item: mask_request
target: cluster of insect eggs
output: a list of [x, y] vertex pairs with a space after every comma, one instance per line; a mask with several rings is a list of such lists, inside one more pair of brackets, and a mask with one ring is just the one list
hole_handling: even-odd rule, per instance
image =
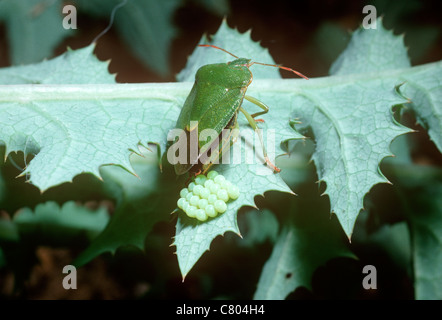
[[225, 177], [212, 170], [206, 176], [201, 174], [196, 177], [194, 182], [190, 183], [187, 188], [183, 188], [180, 192], [180, 198], [177, 203], [178, 208], [182, 209], [189, 217], [204, 221], [210, 217], [214, 217], [225, 212], [227, 208], [227, 203], [230, 199], [235, 200], [239, 197], [239, 188], [225, 179]]

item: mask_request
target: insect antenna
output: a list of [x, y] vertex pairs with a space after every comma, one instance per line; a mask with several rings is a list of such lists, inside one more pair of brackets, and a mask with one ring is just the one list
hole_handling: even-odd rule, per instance
[[122, 2], [115, 6], [112, 11], [111, 14], [110, 21], [107, 27], [99, 34], [95, 37], [91, 43], [96, 43], [100, 37], [101, 37], [108, 32], [111, 28], [113, 24], [116, 12], [118, 9], [126, 5], [128, 0], [122, 0]]
[[218, 47], [214, 45], [202, 44], [198, 45], [200, 47], [211, 47], [217, 49], [218, 49], [227, 53], [238, 59], [240, 57], [237, 57], [237, 56], [222, 48]]
[[279, 65], [273, 64], [269, 64], [258, 62], [251, 62], [250, 65], [257, 64], [268, 66], [276, 67], [285, 70], [290, 71], [303, 78], [307, 80], [309, 80], [310, 79], [301, 73], [293, 69]]

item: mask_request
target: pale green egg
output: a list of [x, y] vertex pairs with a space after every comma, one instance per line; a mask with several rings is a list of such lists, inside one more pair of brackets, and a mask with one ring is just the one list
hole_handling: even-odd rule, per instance
[[212, 218], [217, 216], [218, 212], [215, 209], [213, 205], [209, 204], [205, 207], [205, 211], [207, 215], [207, 216], [212, 217]]
[[225, 202], [221, 200], [217, 200], [216, 202], [215, 200], [214, 206], [215, 210], [220, 213], [224, 213], [226, 211], [227, 207], [226, 203]]
[[211, 193], [209, 189], [207, 188], [203, 188], [200, 193], [200, 197], [204, 199], [208, 199], [208, 197], [209, 197]]
[[201, 192], [201, 191], [204, 187], [200, 185], [196, 185], [193, 189], [193, 194], [199, 196]]
[[229, 196], [227, 191], [224, 189], [219, 189], [217, 193], [217, 197], [218, 199], [223, 201], [226, 202], [229, 200]]
[[205, 210], [201, 209], [197, 209], [196, 212], [196, 218], [200, 221], [205, 221], [209, 218], [208, 217], [206, 213]]
[[189, 201], [190, 205], [195, 206], [199, 205], [198, 204], [199, 199], [200, 200], [199, 196], [194, 195], [194, 197], [193, 195]]
[[214, 194], [210, 194], [208, 198], [208, 200], [207, 198], [209, 204], [214, 204], [218, 199], [216, 195]]
[[180, 192], [180, 196], [183, 198], [187, 197], [186, 196], [189, 192], [190, 191], [186, 188], [183, 188]]
[[190, 218], [194, 218], [196, 217], [196, 213], [198, 209], [195, 206], [189, 205], [186, 211], [187, 216], [192, 217]]
[[183, 209], [183, 205], [186, 201], [186, 199], [184, 198], [179, 198], [177, 202], [177, 204], [178, 208]]
[[205, 209], [205, 208], [208, 204], [208, 200], [206, 199], [200, 199], [198, 202], [198, 207], [201, 209]]
[[211, 180], [213, 180], [218, 174], [219, 173], [214, 170], [212, 170], [207, 174], [207, 178]]
[[186, 195], [185, 199], [188, 201], [190, 201], [191, 197], [194, 196], [192, 192], [190, 192]]

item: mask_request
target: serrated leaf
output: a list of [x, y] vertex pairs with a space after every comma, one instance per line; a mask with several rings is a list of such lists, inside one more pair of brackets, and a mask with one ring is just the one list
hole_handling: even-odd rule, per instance
[[[326, 182], [327, 186], [325, 193], [329, 195], [332, 212], [336, 213], [346, 234], [351, 237], [353, 227], [359, 212], [363, 207], [363, 198], [373, 185], [387, 181], [379, 169], [379, 163], [385, 157], [391, 155], [389, 148], [390, 143], [397, 136], [410, 131], [406, 128], [397, 124], [394, 119], [391, 110], [392, 106], [398, 104], [407, 102], [395, 92], [394, 88], [397, 83], [397, 79], [368, 79], [354, 80], [350, 85], [348, 77], [341, 86], [337, 78], [334, 87], [316, 88], [312, 90], [305, 90], [305, 97], [311, 101], [304, 101], [292, 102], [294, 107], [292, 112], [300, 117], [303, 126], [310, 126], [314, 132], [316, 144], [316, 150], [312, 157], [315, 163], [320, 181]], [[312, 101], [316, 106], [311, 106]]]
[[377, 29], [366, 29], [361, 27], [353, 33], [352, 37], [346, 49], [333, 64], [330, 70], [330, 75], [340, 75], [364, 73], [376, 72], [411, 67], [402, 36], [395, 36], [392, 31], [388, 31], [383, 27], [381, 17], [376, 22]]
[[[263, 166], [262, 150], [256, 137], [244, 117], [240, 115], [238, 122], [240, 126], [241, 142], [237, 142], [233, 150], [239, 150], [240, 157], [243, 161], [239, 164], [221, 165], [215, 168], [241, 190], [247, 190], [246, 194], [242, 193], [238, 199], [228, 204], [227, 212], [217, 217], [202, 223], [188, 218], [183, 214], [179, 215], [176, 228], [176, 235], [173, 243], [177, 248], [177, 257], [183, 279], [205, 251], [209, 250], [210, 245], [214, 238], [229, 231], [240, 234], [237, 223], [237, 210], [243, 206], [255, 206], [253, 198], [257, 195], [263, 195], [266, 191], [273, 190], [292, 193], [279, 174], [274, 174], [270, 168]], [[260, 47], [258, 43], [251, 41], [250, 32], [243, 34], [229, 28], [224, 20], [216, 34], [214, 35], [210, 44], [235, 52], [234, 54], [263, 60], [259, 62], [274, 64], [273, 60], [269, 55], [267, 50]], [[268, 129], [273, 129], [273, 155], [267, 143], [267, 148], [271, 159], [284, 152], [281, 146], [282, 142], [291, 139], [303, 139], [290, 125], [290, 118], [274, 112], [272, 104], [271, 111], [264, 116], [266, 122], [259, 127], [268, 135], [272, 133]], [[232, 57], [222, 51], [211, 48], [197, 47], [189, 59], [186, 68], [176, 77], [181, 81], [193, 81], [195, 72], [203, 65], [210, 63], [231, 61]], [[269, 67], [256, 68], [252, 71], [254, 80], [266, 78], [281, 79], [277, 69]], [[272, 101], [275, 105], [279, 102], [276, 97], [272, 96], [260, 101]], [[208, 44], [208, 40], [203, 38], [201, 44]], [[249, 108], [252, 104], [244, 103], [243, 106]], [[245, 163], [246, 158], [253, 163]], [[264, 141], [268, 142], [265, 136]]]
[[[302, 286], [311, 289], [311, 279], [314, 271], [321, 265], [330, 259], [336, 257], [355, 257], [347, 247], [340, 234], [338, 225], [336, 220], [332, 221], [325, 219], [320, 219], [321, 215], [314, 211], [318, 207], [311, 203], [312, 211], [302, 212], [301, 222], [285, 221], [270, 257], [263, 268], [254, 299], [276, 300], [285, 299], [290, 292], [294, 291], [297, 287]], [[293, 208], [290, 213], [291, 220], [295, 214]], [[301, 211], [295, 213], [301, 216]]]
[[[150, 108], [156, 106], [158, 109], [155, 115], [143, 108], [148, 96], [127, 100], [127, 91], [120, 97], [113, 95], [111, 88], [103, 84], [100, 98], [100, 90], [90, 88], [90, 86], [78, 86], [66, 87], [64, 93], [53, 86], [41, 86], [34, 92], [35, 96], [27, 96], [34, 87], [8, 86], [7, 94], [2, 94], [0, 100], [0, 140], [5, 141], [7, 148], [6, 154], [15, 151], [31, 152], [37, 155], [22, 174], [30, 173], [30, 181], [42, 190], [71, 180], [74, 176], [83, 172], [89, 172], [99, 176], [98, 167], [105, 164], [118, 164], [133, 172], [129, 162], [130, 149], [137, 150], [138, 143], [159, 142], [165, 148], [165, 132], [174, 125], [182, 102], [176, 99], [171, 91], [165, 89], [163, 94], [158, 91], [151, 98]], [[71, 66], [73, 72], [78, 72], [70, 59], [61, 58], [54, 62], [56, 70], [63, 69], [67, 71]], [[56, 79], [62, 82], [59, 72], [54, 72], [52, 80], [42, 80], [50, 83]], [[75, 62], [84, 54], [93, 50], [89, 48], [72, 58]], [[69, 83], [70, 73], [66, 72], [66, 83]], [[95, 68], [101, 69], [102, 64], [95, 64]], [[89, 95], [84, 93], [87, 88], [91, 89]], [[40, 68], [36, 66], [31, 66], [32, 71]], [[83, 78], [79, 76], [75, 80], [81, 82]], [[100, 76], [96, 81], [106, 81]], [[126, 110], [120, 108], [123, 103]], [[93, 66], [93, 59], [88, 63]]]
[[106, 209], [102, 207], [96, 210], [92, 210], [78, 205], [72, 201], [64, 203], [61, 207], [55, 202], [50, 201], [36, 206], [34, 210], [27, 208], [23, 209], [13, 216], [13, 221], [21, 233], [31, 233], [34, 235], [37, 233], [44, 237], [59, 236], [67, 237], [74, 234], [86, 232], [91, 239], [97, 236], [103, 229], [110, 219]]
[[[215, 169], [234, 184], [242, 191], [238, 199], [228, 203], [227, 211], [217, 217], [204, 222], [200, 222], [195, 219], [188, 218], [183, 212], [179, 212], [176, 228], [176, 233], [173, 244], [177, 247], [177, 257], [181, 273], [184, 279], [188, 273], [205, 251], [209, 250], [211, 242], [219, 235], [223, 235], [229, 231], [240, 234], [237, 222], [237, 211], [243, 206], [250, 206], [255, 207], [254, 198], [257, 195], [262, 195], [267, 191], [273, 190], [291, 193], [291, 191], [281, 178], [279, 174], [273, 174], [271, 170], [261, 163], [257, 164], [220, 165]], [[263, 172], [264, 169], [266, 174], [257, 175], [257, 172]]]
[[[204, 35], [198, 44], [211, 44], [224, 49], [239, 57], [248, 58], [254, 61], [270, 64], [276, 64], [266, 48], [262, 48], [258, 42], [253, 42], [250, 35], [252, 30], [242, 34], [228, 26], [226, 20], [223, 20], [221, 25], [216, 34], [208, 38]], [[214, 48], [200, 47], [196, 47], [193, 53], [188, 59], [186, 66], [177, 76], [177, 80], [181, 82], [187, 81], [194, 82], [196, 72], [200, 67], [208, 64], [228, 62], [236, 59], [228, 54], [220, 50]], [[254, 79], [281, 79], [278, 68], [271, 67], [254, 66], [252, 70]]]
[[[317, 145], [316, 151], [312, 157], [316, 165], [319, 178], [327, 183], [326, 193], [330, 197], [331, 211], [336, 213], [346, 233], [350, 239], [356, 218], [363, 206], [363, 198], [373, 185], [387, 181], [378, 168], [380, 161], [385, 157], [391, 155], [389, 145], [395, 137], [410, 131], [396, 123], [392, 115], [392, 106], [408, 102], [396, 93], [394, 88], [400, 85], [400, 77], [394, 77], [387, 79], [373, 77], [354, 81], [351, 85], [336, 86], [312, 91], [305, 96], [316, 104], [314, 108], [307, 108], [301, 101], [295, 109], [304, 125], [313, 128]], [[331, 68], [331, 73], [335, 75], [346, 75], [346, 80], [350, 79], [350, 75], [364, 73], [371, 74], [410, 66], [402, 38], [396, 36], [384, 29], [379, 19], [376, 29], [359, 29], [354, 33], [348, 46]]]
[[60, 56], [53, 59], [30, 65], [9, 67], [0, 69], [0, 84], [6, 85], [19, 84], [91, 84], [108, 84], [115, 83], [115, 76], [108, 73], [108, 63], [99, 61], [93, 53], [95, 45], [91, 45], [77, 50], [69, 50]]
[[15, 65], [32, 63], [40, 61], [51, 56], [55, 48], [63, 39], [72, 34], [73, 29], [64, 29], [62, 22], [63, 18], [62, 13], [62, 3], [58, 1], [53, 1], [41, 0], [37, 1], [33, 0], [4, 0], [0, 2], [0, 21], [5, 21], [7, 28], [7, 33], [9, 40], [11, 62]]
[[430, 68], [422, 68], [416, 67], [410, 74], [404, 73], [401, 77], [405, 83], [400, 89], [404, 96], [412, 100], [410, 107], [414, 112], [419, 123], [427, 130], [430, 137], [433, 141], [441, 153], [442, 151], [442, 76], [441, 72], [435, 72], [435, 70]]
[[[163, 152], [168, 130], [174, 126], [181, 107], [191, 87], [191, 83], [163, 84], [113, 85], [84, 85], [0, 86], [0, 140], [5, 140], [8, 150], [40, 151], [27, 168], [37, 185], [50, 187], [71, 179], [74, 175], [84, 172], [98, 173], [98, 167], [107, 163], [116, 163], [132, 171], [128, 158], [131, 149], [136, 150], [138, 142], [158, 142]], [[430, 68], [434, 73], [441, 72], [442, 67], [440, 62], [419, 67], [341, 76], [310, 80], [255, 79], [247, 92], [270, 106], [270, 112], [263, 116], [266, 122], [260, 125], [268, 136], [274, 129], [275, 155], [283, 152], [280, 143], [285, 140], [302, 137], [290, 127], [293, 119], [300, 117], [303, 122], [302, 130], [311, 125], [316, 138], [318, 154], [322, 153], [324, 163], [316, 161], [319, 177], [335, 177], [326, 181], [333, 192], [332, 210], [346, 208], [336, 213], [347, 233], [351, 233], [354, 221], [362, 205], [362, 198], [375, 182], [385, 181], [378, 171], [378, 163], [384, 155], [389, 155], [388, 147], [393, 137], [408, 130], [395, 124], [390, 112], [392, 105], [406, 101], [396, 93], [395, 88], [403, 82], [402, 75], [409, 75]], [[256, 172], [264, 174], [267, 169], [263, 164], [254, 162], [251, 167], [244, 170], [232, 165], [232, 177], [245, 175], [249, 182], [267, 183]], [[70, 138], [72, 133], [80, 142], [71, 149], [70, 140], [63, 139], [57, 127], [60, 122], [67, 125]], [[289, 191], [287, 186], [279, 179], [267, 188], [263, 187], [261, 193], [269, 189]], [[236, 220], [231, 217], [213, 235], [229, 228], [237, 231]], [[351, 148], [340, 153], [340, 141], [335, 139], [337, 132], [344, 132], [344, 146], [350, 144]], [[335, 169], [346, 162], [351, 163], [353, 172], [348, 176]], [[242, 134], [250, 130], [244, 119], [240, 117]], [[249, 141], [245, 135], [242, 141], [259, 149], [259, 144]], [[250, 158], [262, 160], [259, 150]], [[242, 205], [253, 205], [253, 196]], [[349, 198], [346, 193], [340, 194], [341, 190], [357, 195]], [[246, 102], [244, 106], [248, 110], [255, 107]], [[41, 110], [45, 111], [46, 118], [38, 114]], [[191, 268], [193, 264], [190, 260], [186, 268]], [[251, 186], [243, 181], [246, 190]], [[239, 43], [232, 38], [232, 46]], [[327, 171], [331, 171], [331, 175], [323, 175]], [[330, 153], [323, 153], [330, 147]], [[355, 183], [358, 190], [352, 189]]]

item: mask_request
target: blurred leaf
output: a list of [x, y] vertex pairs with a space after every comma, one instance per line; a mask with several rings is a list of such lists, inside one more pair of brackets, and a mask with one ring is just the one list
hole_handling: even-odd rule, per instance
[[391, 260], [399, 267], [403, 269], [410, 277], [412, 276], [411, 263], [411, 244], [409, 227], [405, 221], [398, 222], [392, 225], [386, 224], [383, 225], [374, 232], [370, 233], [366, 232], [369, 228], [367, 224], [368, 214], [366, 211], [359, 216], [355, 229], [355, 235], [352, 242], [356, 246], [375, 247], [375, 249], [367, 249], [376, 253], [380, 256], [381, 252], [386, 253]]
[[229, 2], [226, 0], [194, 0], [204, 6], [208, 10], [220, 16], [226, 16], [229, 12]]
[[394, 166], [394, 182], [408, 216], [412, 238], [412, 247], [415, 289], [416, 298], [425, 300], [430, 299], [434, 299], [438, 300], [442, 299], [442, 188], [442, 169], [436, 168], [414, 165]]
[[276, 300], [285, 299], [290, 292], [294, 291], [297, 287], [302, 286], [311, 289], [311, 279], [315, 270], [330, 259], [336, 257], [355, 257], [347, 247], [344, 240], [341, 235], [339, 226], [337, 220], [324, 219], [324, 215], [314, 211], [318, 207], [312, 206], [311, 212], [294, 212], [293, 207], [289, 214], [292, 220], [294, 214], [299, 215], [298, 221], [290, 220], [285, 222], [279, 235], [271, 256], [265, 264], [260, 277], [254, 299]]
[[19, 237], [20, 238], [17, 226], [11, 220], [3, 218], [0, 218], [0, 246], [2, 242], [15, 242], [19, 241]]
[[[177, 31], [173, 26], [173, 14], [182, 2], [181, 0], [130, 0], [116, 11], [115, 18], [115, 27], [132, 51], [145, 65], [164, 76], [170, 72], [169, 67], [170, 45]], [[122, 2], [122, 0], [103, 1], [99, 0], [77, 0], [80, 9], [108, 19], [113, 8]]]
[[261, 211], [257, 210], [252, 210], [241, 216], [243, 221], [242, 225], [244, 225], [243, 238], [237, 243], [241, 246], [246, 246], [251, 247], [255, 245], [260, 244], [266, 241], [269, 241], [273, 243], [276, 241], [278, 233], [279, 225], [278, 221], [275, 216], [270, 210], [265, 209]]
[[147, 151], [143, 158], [137, 155], [132, 156], [133, 167], [137, 171], [138, 177], [132, 175], [120, 167], [112, 166], [106, 166], [101, 169], [105, 184], [110, 196], [117, 199], [117, 206], [111, 220], [104, 231], [94, 240], [88, 248], [77, 257], [74, 263], [79, 266], [83, 265], [102, 253], [107, 252], [114, 254], [119, 247], [131, 245], [143, 250], [146, 237], [157, 222], [171, 218], [170, 214], [175, 207], [175, 201], [170, 201], [171, 196], [178, 193], [176, 180], [166, 173], [160, 173], [156, 154]]
[[315, 47], [315, 49], [321, 56], [329, 66], [337, 59], [341, 52], [343, 52], [347, 45], [350, 39], [350, 33], [338, 25], [328, 22], [323, 22], [319, 27], [314, 36], [313, 40]]
[[10, 57], [13, 65], [33, 63], [51, 57], [55, 48], [63, 39], [72, 34], [72, 29], [64, 29], [62, 22], [64, 17], [62, 14], [62, 2], [54, 0], [4, 0], [0, 2], [0, 21], [4, 21], [7, 27], [7, 32], [10, 48]]
[[405, 43], [410, 45], [409, 55], [412, 62], [422, 58], [428, 52], [430, 48], [436, 44], [439, 37], [441, 33], [440, 29], [436, 27], [426, 26], [414, 26], [405, 32]]
[[109, 220], [109, 217], [106, 209], [102, 207], [96, 210], [92, 210], [78, 205], [73, 202], [67, 202], [60, 207], [56, 202], [47, 202], [46, 203], [37, 205], [35, 209], [24, 208], [14, 215], [13, 221], [21, 234], [30, 234], [34, 237], [40, 236], [43, 238], [53, 238], [60, 242], [64, 239], [68, 238], [72, 238], [79, 234], [85, 233], [89, 239], [93, 239], [102, 231]]

